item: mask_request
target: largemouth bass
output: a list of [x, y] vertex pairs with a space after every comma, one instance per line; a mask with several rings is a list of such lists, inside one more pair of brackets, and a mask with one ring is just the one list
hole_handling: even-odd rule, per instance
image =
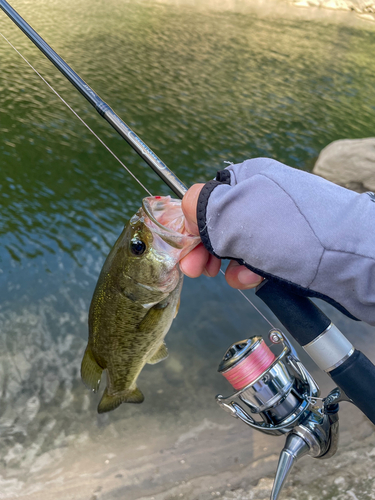
[[107, 371], [107, 385], [98, 407], [98, 414], [115, 409], [123, 402], [134, 403], [141, 403], [145, 398], [136, 385], [137, 378], [146, 363], [154, 364], [166, 358], [168, 354], [164, 339], [178, 310], [183, 277], [177, 262], [200, 242], [199, 237], [187, 234], [184, 228], [184, 218], [179, 200], [173, 200], [169, 197], [145, 197], [141, 208], [130, 220], [107, 257], [99, 277], [93, 296], [89, 312], [89, 336], [81, 367], [81, 375], [84, 382], [94, 392], [98, 391], [103, 370]]

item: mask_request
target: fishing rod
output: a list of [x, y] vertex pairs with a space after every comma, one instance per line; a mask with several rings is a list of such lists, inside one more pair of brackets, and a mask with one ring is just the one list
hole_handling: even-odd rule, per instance
[[[270, 435], [286, 435], [286, 444], [281, 452], [270, 500], [277, 499], [294, 463], [302, 456], [308, 454], [315, 458], [329, 458], [336, 452], [338, 443], [338, 418], [339, 402], [346, 401], [354, 403], [375, 425], [375, 367], [367, 357], [355, 348], [320, 309], [310, 299], [296, 294], [285, 287], [265, 279], [256, 289], [256, 294], [275, 314], [286, 329], [321, 369], [325, 371], [338, 385], [327, 397], [321, 399], [319, 387], [299, 359], [296, 351], [282, 332], [274, 328], [269, 333], [270, 342], [283, 348], [277, 358], [266, 345], [262, 337], [252, 337], [233, 344], [226, 352], [218, 368], [236, 391], [229, 397], [218, 395], [216, 399], [220, 406], [233, 416], [252, 428]], [[0, 0], [0, 7], [10, 18], [80, 92], [90, 103], [130, 145], [181, 199], [187, 188], [157, 156], [25, 21], [5, 0]], [[260, 312], [245, 295], [247, 300]]]

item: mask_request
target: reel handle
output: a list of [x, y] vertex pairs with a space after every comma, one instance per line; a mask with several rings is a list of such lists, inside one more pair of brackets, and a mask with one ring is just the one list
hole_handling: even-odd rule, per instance
[[[334, 381], [363, 413], [375, 424], [375, 366], [363, 353], [355, 349], [332, 323], [328, 317], [308, 298], [298, 295], [283, 287], [265, 279], [256, 289], [256, 294], [274, 313], [286, 329], [314, 360]], [[325, 356], [327, 352], [331, 353], [337, 350], [338, 363], [319, 362], [319, 355]]]

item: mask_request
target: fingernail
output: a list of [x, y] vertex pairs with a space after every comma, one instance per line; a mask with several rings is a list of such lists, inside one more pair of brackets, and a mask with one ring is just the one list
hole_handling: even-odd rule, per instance
[[257, 275], [248, 269], [244, 269], [239, 272], [238, 277], [238, 281], [243, 285], [250, 287], [254, 287], [256, 286], [263, 281], [263, 278]]
[[206, 268], [203, 270], [203, 274], [208, 277], [212, 277], [211, 276], [207, 270]]

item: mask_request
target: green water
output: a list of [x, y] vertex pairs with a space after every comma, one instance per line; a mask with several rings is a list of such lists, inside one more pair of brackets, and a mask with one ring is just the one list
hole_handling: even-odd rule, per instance
[[[69, 436], [80, 436], [87, 431], [89, 440], [104, 446], [111, 424], [125, 441], [135, 434], [152, 441], [148, 428], [156, 425], [158, 436], [184, 428], [206, 416], [227, 422], [227, 415], [219, 416], [213, 398], [219, 390], [228, 391], [215, 370], [228, 345], [251, 334], [267, 334], [267, 324], [219, 279], [186, 280], [179, 314], [167, 338], [171, 359], [142, 373], [139, 384], [147, 399], [141, 407], [124, 406], [109, 416], [96, 417], [97, 397], [88, 393], [79, 380], [79, 366], [87, 336], [87, 314], [92, 292], [105, 257], [126, 221], [140, 205], [144, 192], [11, 48], [0, 37], [0, 390], [2, 394], [0, 410], [3, 491], [13, 494], [16, 480], [22, 493], [33, 483], [31, 465], [37, 458], [62, 446], [70, 447]], [[373, 137], [375, 128], [375, 41], [373, 24], [326, 20], [261, 12], [250, 8], [224, 8], [175, 2], [103, 0], [90, 1], [14, 0], [12, 5], [187, 185], [212, 178], [225, 161], [239, 162], [250, 157], [270, 156], [297, 168], [310, 170], [321, 149], [335, 139]], [[0, 12], [0, 31], [9, 39], [154, 194], [165, 194], [169, 191], [116, 134], [11, 22]], [[355, 336], [365, 346], [370, 328], [360, 324]], [[350, 330], [353, 326], [333, 311], [333, 318]], [[140, 498], [143, 490], [134, 486], [133, 498]], [[21, 478], [30, 473], [29, 484]], [[241, 7], [247, 2], [233, 2]]]

